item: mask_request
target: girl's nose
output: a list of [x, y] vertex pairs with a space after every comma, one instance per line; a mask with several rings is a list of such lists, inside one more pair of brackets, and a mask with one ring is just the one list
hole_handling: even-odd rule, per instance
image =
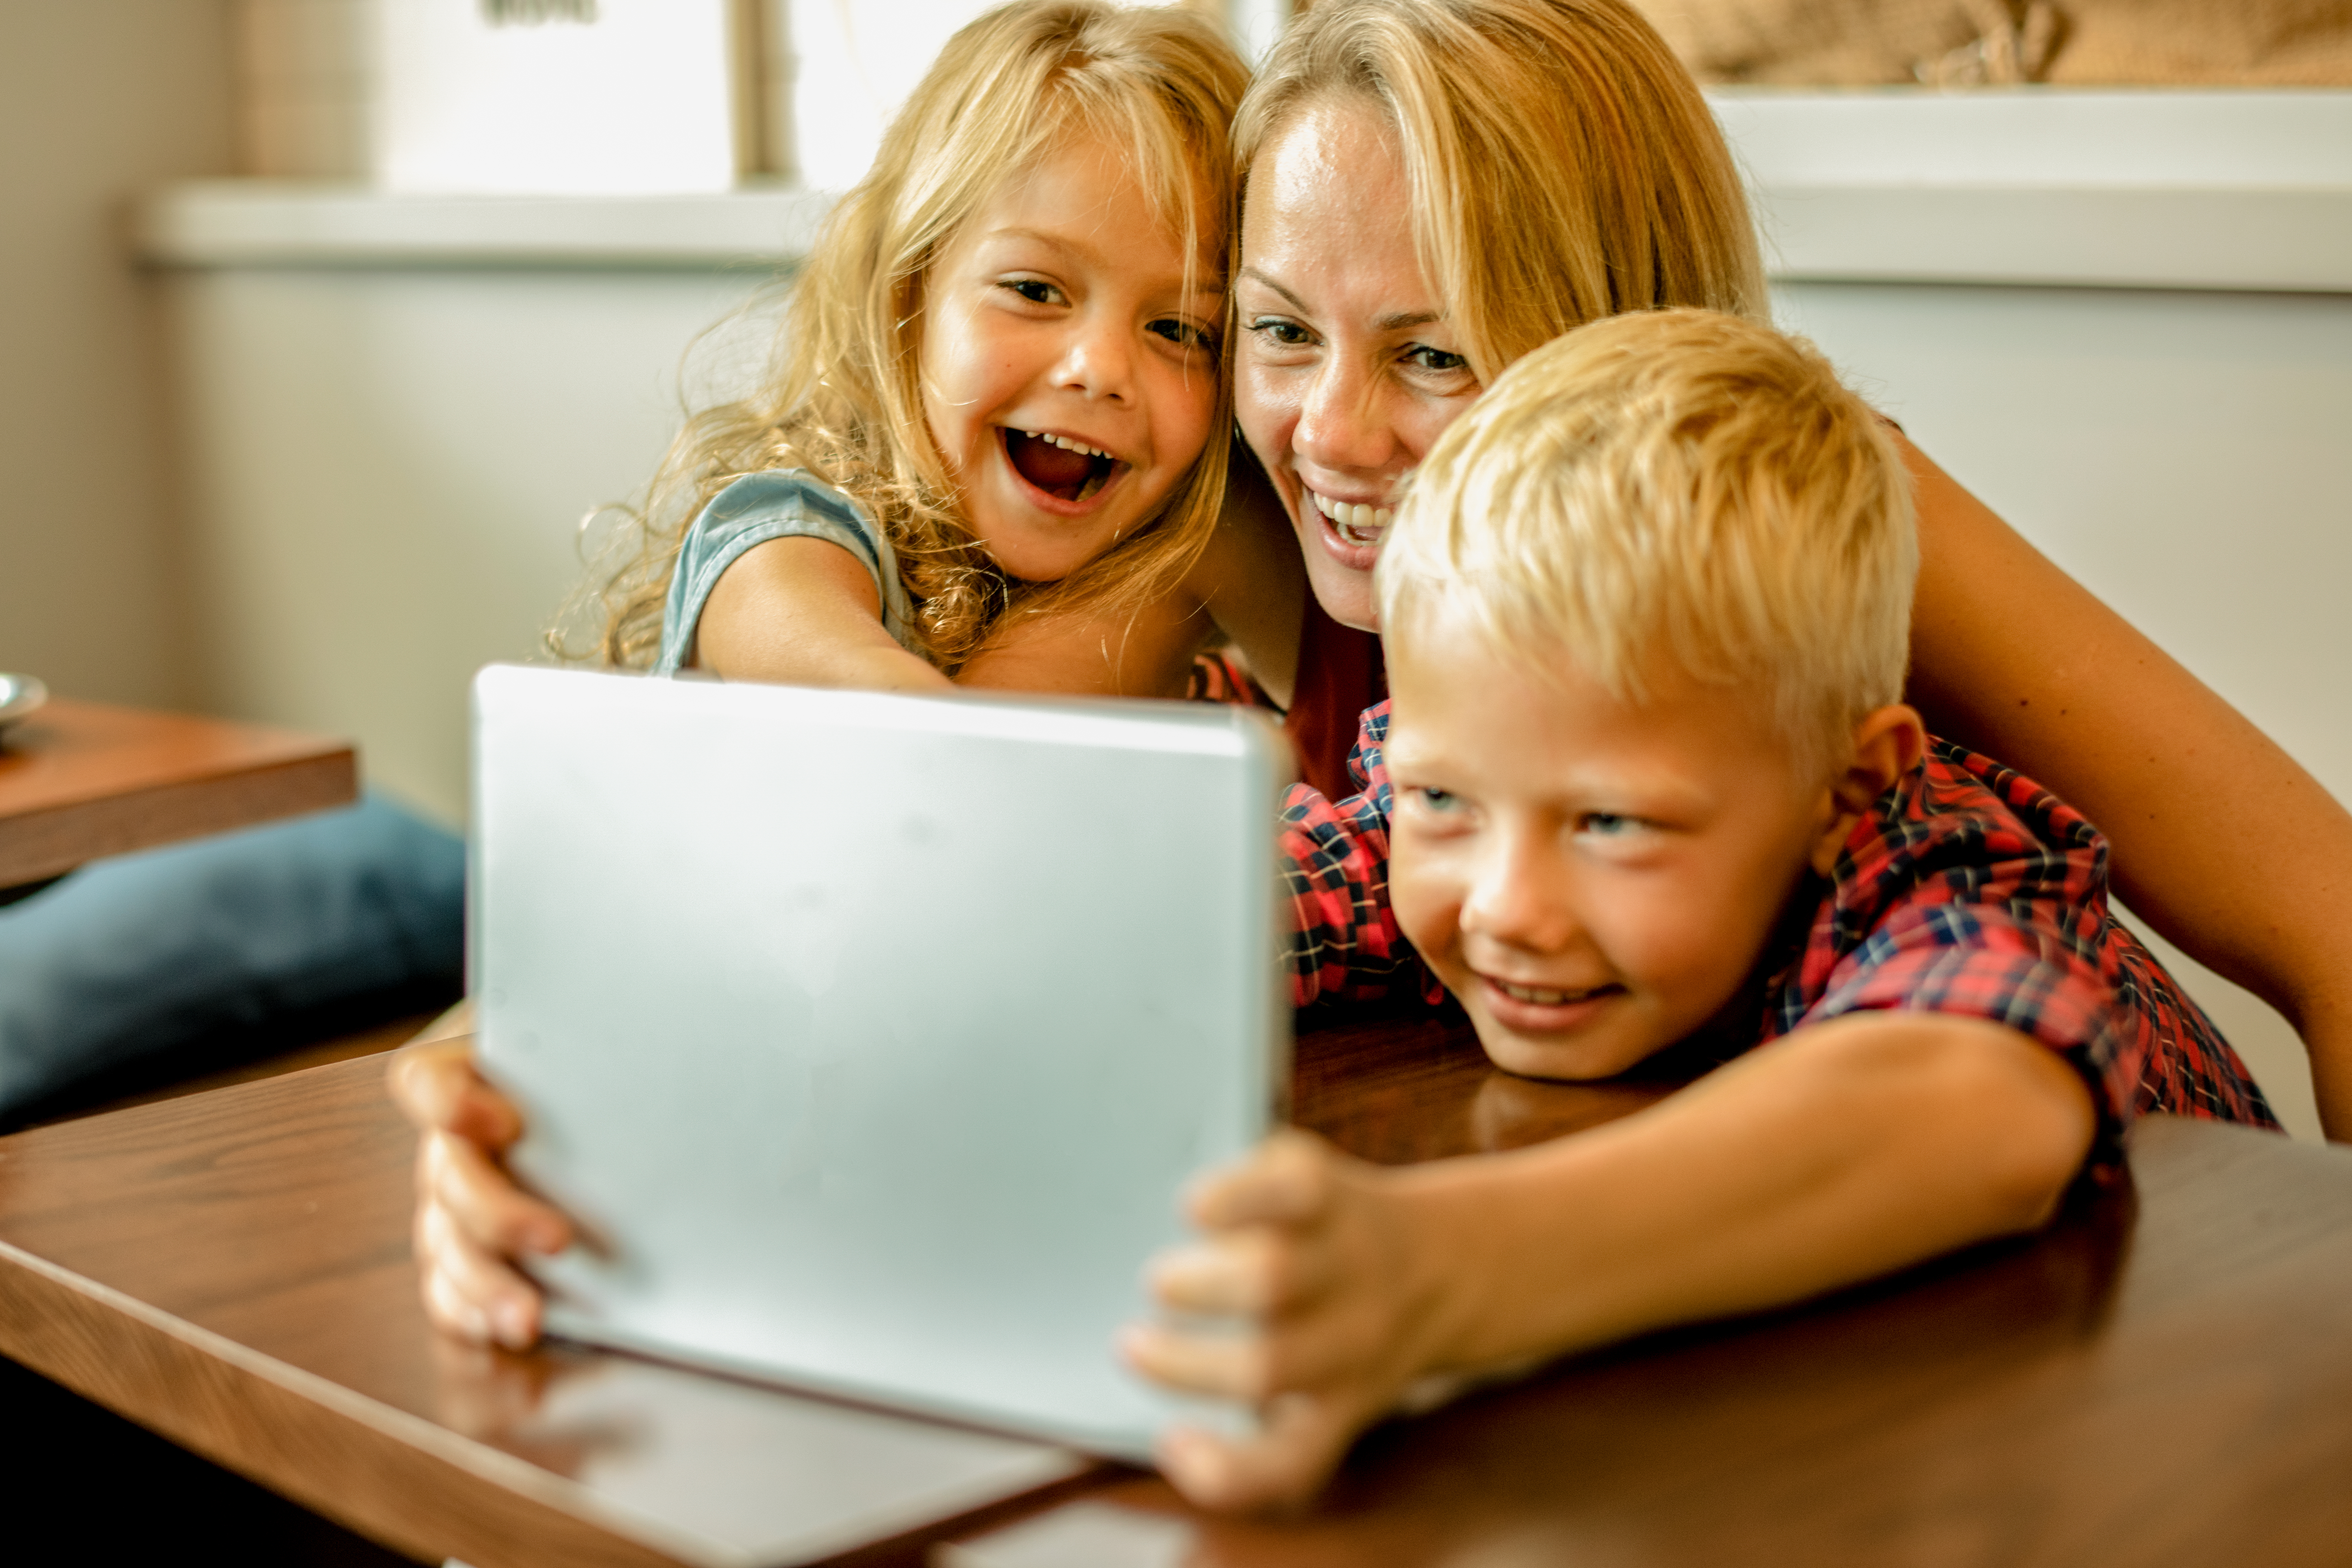
[[1368, 374], [1343, 356], [1332, 355], [1316, 369], [1304, 398], [1293, 437], [1294, 452], [1311, 466], [1335, 471], [1376, 474], [1390, 467], [1399, 446], [1380, 396], [1379, 377]]
[[1068, 342], [1055, 372], [1056, 384], [1091, 399], [1128, 400], [1132, 397], [1133, 350], [1123, 329], [1110, 321], [1081, 321]]

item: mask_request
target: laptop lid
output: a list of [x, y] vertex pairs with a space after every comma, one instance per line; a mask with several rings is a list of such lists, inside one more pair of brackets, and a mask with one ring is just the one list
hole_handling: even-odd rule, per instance
[[1189, 1174], [1246, 1152], [1269, 1130], [1287, 1072], [1287, 1015], [1276, 963], [1272, 820], [1287, 753], [1260, 717], [1207, 705], [939, 700], [495, 666], [477, 678], [471, 943], [483, 1064], [530, 1120], [516, 1170], [583, 1221], [591, 1241], [544, 1268], [554, 1331], [1140, 1458], [1173, 1405], [1116, 1363], [1114, 1331], [1148, 1311], [1139, 1272], [1149, 1255], [1183, 1235], [1176, 1196]]

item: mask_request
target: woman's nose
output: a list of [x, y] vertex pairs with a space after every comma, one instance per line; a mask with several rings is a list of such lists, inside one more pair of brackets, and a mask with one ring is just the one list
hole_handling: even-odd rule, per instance
[[1304, 398], [1292, 440], [1296, 455], [1313, 466], [1336, 471], [1379, 473], [1390, 466], [1398, 446], [1379, 394], [1378, 380], [1335, 355], [1317, 369]]

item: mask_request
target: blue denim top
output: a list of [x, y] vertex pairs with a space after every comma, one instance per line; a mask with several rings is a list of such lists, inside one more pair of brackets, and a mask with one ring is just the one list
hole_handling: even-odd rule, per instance
[[878, 526], [845, 494], [799, 468], [757, 473], [737, 479], [716, 496], [688, 527], [679, 549], [665, 608], [661, 642], [653, 674], [673, 676], [694, 653], [699, 619], [710, 593], [723, 572], [750, 549], [776, 538], [801, 536], [824, 539], [853, 553], [873, 574], [881, 603], [883, 626], [900, 646], [919, 654], [911, 636], [912, 607], [898, 575], [894, 549]]

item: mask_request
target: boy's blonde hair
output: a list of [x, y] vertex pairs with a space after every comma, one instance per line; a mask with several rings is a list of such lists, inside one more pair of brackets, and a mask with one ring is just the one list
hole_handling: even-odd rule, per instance
[[1675, 310], [1626, 315], [1580, 329], [1519, 360], [1439, 439], [1416, 472], [1376, 566], [1375, 591], [1385, 637], [1404, 647], [1434, 616], [1468, 627], [1495, 651], [1541, 667], [1565, 659], [1622, 701], [1644, 700], [1643, 671], [1663, 657], [1699, 680], [1768, 689], [1800, 774], [1810, 778], [1841, 763], [1862, 717], [1902, 697], [1917, 549], [1908, 475], [1881, 422], [1811, 346], [1752, 322], [1714, 312]]
[[1395, 133], [1407, 175], [1418, 258], [1477, 379], [1489, 384], [1513, 360], [1579, 324], [1621, 311], [1686, 305], [1763, 318], [1768, 308], [1756, 238], [1736, 166], [1698, 88], [1649, 23], [1622, 0], [1321, 0], [1293, 25], [1264, 62], [1236, 120], [1234, 140], [1242, 177], [1298, 114], [1319, 102], [1356, 100], [1376, 105]]
[[[1034, 166], [1075, 134], [1092, 134], [1126, 150], [1129, 169], [1192, 256], [1210, 255], [1222, 278], [1231, 249], [1230, 125], [1248, 74], [1219, 31], [1197, 13], [1171, 7], [1125, 8], [1094, 0], [1018, 0], [959, 30], [887, 130], [871, 172], [837, 205], [793, 285], [772, 374], [760, 395], [693, 416], [672, 447], [635, 521], [630, 556], [600, 595], [605, 620], [596, 653], [611, 665], [647, 665], [658, 647], [667, 587], [686, 526], [725, 485], [746, 473], [799, 466], [847, 493], [875, 517], [895, 546], [927, 658], [952, 674], [1010, 611], [1138, 606], [1171, 590], [1196, 560], [1213, 529], [1225, 486], [1227, 443], [1216, 437], [1150, 526], [1132, 533], [1059, 584], [1010, 583], [964, 527], [945, 465], [926, 421], [919, 371], [929, 267], [961, 227], [1014, 174]], [[1213, 432], [1231, 426], [1230, 394], [1221, 373]]]

